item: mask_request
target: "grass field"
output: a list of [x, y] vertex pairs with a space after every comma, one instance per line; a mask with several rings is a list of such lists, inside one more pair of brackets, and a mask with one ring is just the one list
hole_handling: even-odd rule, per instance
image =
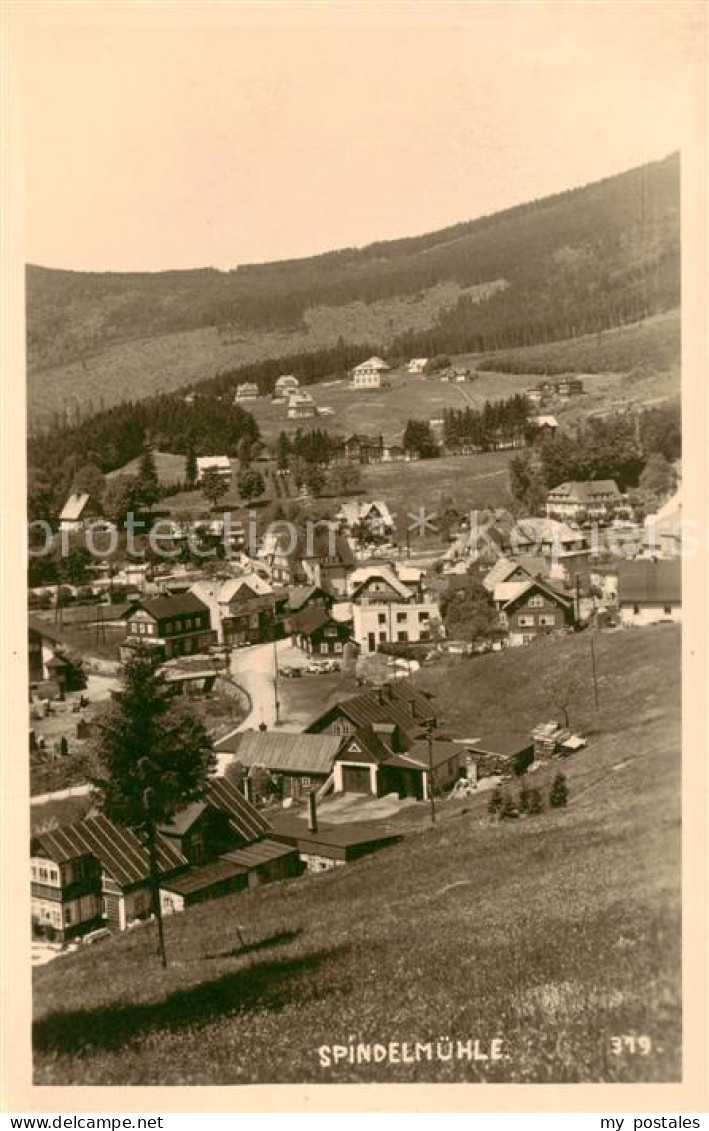
[[[482, 797], [462, 806], [442, 801], [437, 828], [414, 831], [398, 846], [336, 872], [307, 877], [200, 906], [168, 922], [169, 969], [157, 965], [151, 926], [35, 970], [35, 1084], [233, 1084], [254, 1082], [459, 1081], [671, 1081], [680, 1079], [680, 888], [679, 629], [669, 626], [614, 633], [596, 638], [601, 703], [597, 718], [587, 695], [573, 712], [589, 726], [589, 748], [564, 763], [570, 787], [570, 805], [532, 818], [490, 824]], [[541, 670], [558, 680], [576, 664], [587, 670], [589, 641], [583, 634], [420, 674], [438, 693], [447, 721], [465, 731], [516, 727], [548, 716], [540, 690]], [[407, 1064], [321, 1064], [318, 1047], [364, 1042], [502, 1041], [503, 1061], [471, 1062], [464, 1058]], [[648, 1055], [613, 1055], [611, 1038], [620, 1034], [648, 1035], [652, 1045]], [[239, 945], [237, 926], [245, 932], [246, 947]]]

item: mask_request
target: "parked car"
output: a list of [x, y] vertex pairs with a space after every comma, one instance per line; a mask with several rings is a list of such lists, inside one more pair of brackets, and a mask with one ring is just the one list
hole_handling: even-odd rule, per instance
[[302, 667], [292, 666], [279, 668], [279, 675], [285, 678], [294, 678], [301, 677], [303, 673]]

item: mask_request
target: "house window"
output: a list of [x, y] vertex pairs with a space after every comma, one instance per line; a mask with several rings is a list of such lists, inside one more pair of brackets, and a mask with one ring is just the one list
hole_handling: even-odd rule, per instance
[[535, 623], [534, 616], [524, 615], [519, 615], [518, 620], [518, 624], [520, 628], [529, 627], [533, 627]]
[[635, 604], [633, 606], [633, 613], [634, 615], [638, 615], [640, 613], [640, 609], [639, 605]]
[[398, 612], [397, 615], [397, 623], [399, 624], [407, 622], [407, 616], [406, 612]]
[[71, 910], [68, 906], [64, 908], [64, 922], [65, 926], [70, 926], [72, 922]]
[[425, 611], [418, 613], [419, 623], [423, 624], [429, 621], [429, 613]]
[[328, 645], [326, 642], [322, 642], [319, 647], [319, 650], [321, 654], [327, 654], [328, 652]]
[[199, 863], [203, 860], [204, 854], [204, 839], [201, 832], [192, 833], [190, 840], [190, 854], [194, 863]]
[[541, 614], [539, 617], [539, 625], [545, 627], [554, 627], [556, 623], [555, 615], [551, 614]]
[[524, 645], [529, 644], [533, 642], [535, 638], [533, 634], [522, 634], [522, 641]]
[[174, 627], [176, 632], [178, 632], [182, 631], [182, 621], [178, 619], [175, 623]]
[[378, 615], [378, 622], [381, 626], [382, 625], [386, 624], [386, 615], [385, 613], [381, 613], [379, 614]]
[[301, 777], [301, 785], [303, 789], [309, 789], [311, 786], [311, 778], [307, 776]]
[[663, 613], [667, 615], [671, 615], [672, 611], [672, 606], [666, 603], [663, 607]]
[[100, 903], [100, 913], [102, 918], [107, 918], [107, 905], [105, 897], [102, 896]]
[[171, 621], [166, 621], [164, 631], [166, 635], [170, 635], [173, 629], [173, 625]]
[[530, 608], [539, 608], [543, 607], [544, 603], [544, 598], [540, 595], [536, 595], [531, 597], [528, 603]]
[[380, 632], [379, 635], [379, 643], [383, 643], [387, 641], [387, 636], [386, 632]]
[[185, 629], [189, 631], [192, 627], [192, 620], [191, 618], [187, 618], [184, 623]]
[[342, 642], [338, 641], [334, 643], [334, 649], [335, 653], [342, 653], [343, 651], [343, 646]]
[[406, 630], [398, 632], [397, 638], [399, 642], [404, 642], [408, 641], [408, 634]]

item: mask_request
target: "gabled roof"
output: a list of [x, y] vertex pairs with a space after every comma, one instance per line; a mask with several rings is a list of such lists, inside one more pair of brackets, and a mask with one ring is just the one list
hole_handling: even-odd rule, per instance
[[218, 603], [223, 604], [228, 604], [238, 595], [244, 597], [253, 595], [264, 596], [272, 594], [272, 587], [266, 580], [254, 573], [227, 580], [220, 588], [218, 594]]
[[357, 727], [367, 727], [375, 723], [395, 723], [404, 734], [418, 731], [427, 720], [435, 718], [435, 711], [428, 696], [413, 686], [403, 687], [389, 681], [380, 690], [374, 689], [366, 691], [331, 706], [314, 720], [305, 730], [310, 733], [333, 714], [342, 713]]
[[620, 497], [620, 492], [614, 479], [587, 481], [570, 481], [562, 483], [551, 489], [548, 496], [549, 500], [563, 502], [561, 501], [575, 502], [581, 504], [591, 502], [600, 495], [610, 495], [614, 497]]
[[[38, 845], [55, 863], [62, 863], [91, 854], [99, 860], [103, 869], [121, 887], [126, 888], [145, 881], [150, 873], [149, 854], [136, 833], [132, 829], [116, 824], [101, 814], [49, 831], [38, 834], [32, 839], [33, 846]], [[158, 865], [160, 872], [169, 873], [188, 864], [185, 858], [162, 834], [156, 836]]]
[[[497, 589], [503, 589], [506, 584], [515, 587], [515, 591], [511, 591], [506, 595], [502, 595], [499, 599], [504, 600], [503, 609], [507, 610], [519, 600], [537, 590], [543, 592], [558, 604], [573, 608], [573, 599], [560, 592], [553, 587], [537, 579], [532, 579], [527, 582], [520, 582], [504, 583]], [[498, 600], [496, 590], [494, 599]]]
[[33, 632], [57, 645], [63, 644], [64, 641], [62, 637], [51, 624], [30, 614], [28, 617], [28, 628], [30, 632]]
[[527, 749], [534, 743], [531, 735], [516, 733], [499, 732], [487, 735], [471, 744], [469, 748], [476, 753], [499, 755], [506, 757], [513, 757], [520, 752]]
[[509, 577], [517, 570], [521, 568], [518, 562], [506, 557], [500, 557], [482, 579], [482, 584], [488, 592], [493, 592], [499, 584], [506, 582]]
[[238, 865], [248, 870], [284, 857], [292, 855], [294, 851], [293, 847], [271, 839], [264, 839], [237, 849], [222, 854], [221, 859]]
[[313, 605], [305, 608], [293, 618], [292, 626], [294, 631], [305, 636], [310, 636], [331, 622], [340, 625], [344, 623], [343, 621], [336, 621], [327, 609], [318, 605]]
[[343, 742], [343, 736], [324, 734], [311, 734], [264, 731], [244, 731], [231, 734], [215, 744], [216, 750], [235, 753], [235, 760], [245, 767], [262, 766], [272, 771], [320, 775], [328, 775], [331, 771], [334, 760]]
[[[386, 761], [385, 765], [407, 768], [428, 770], [430, 766], [428, 742], [419, 741], [413, 744], [406, 752], [393, 755]], [[431, 752], [434, 769], [447, 762], [453, 757], [462, 755], [462, 749], [460, 745], [449, 741], [433, 740]]]
[[386, 567], [371, 566], [369, 567], [361, 567], [353, 571], [348, 580], [348, 590], [353, 600], [371, 582], [377, 580], [383, 581], [398, 595], [405, 601], [411, 600], [411, 590], [398, 578], [394, 572]]
[[528, 517], [518, 521], [510, 537], [512, 541], [535, 543], [549, 542], [561, 544], [584, 541], [583, 535], [566, 524], [550, 518], [534, 517]]
[[224, 812], [229, 816], [232, 829], [247, 842], [269, 833], [271, 826], [266, 819], [243, 795], [237, 788], [224, 777], [216, 777], [211, 780], [206, 800], [211, 806]]
[[60, 514], [60, 521], [78, 521], [90, 500], [90, 494], [83, 492], [74, 492], [68, 498]]
[[681, 560], [668, 560], [656, 561], [648, 559], [637, 559], [632, 561], [621, 561], [618, 565], [618, 604], [637, 603], [675, 604], [681, 602]]
[[298, 388], [299, 382], [298, 378], [291, 374], [285, 374], [280, 376], [279, 376], [275, 383], [275, 387], [279, 389], [286, 387]]
[[149, 598], [142, 598], [134, 603], [132, 607], [132, 612], [143, 609], [158, 621], [170, 617], [209, 612], [208, 606], [194, 594], [190, 592], [173, 596]]
[[160, 886], [165, 890], [182, 895], [188, 895], [211, 888], [215, 885], [239, 875], [246, 875], [248, 870], [244, 866], [222, 858], [208, 864], [191, 868], [185, 873], [163, 882]]
[[321, 595], [326, 598], [330, 598], [324, 589], [315, 585], [294, 586], [287, 594], [288, 605], [289, 611], [296, 612], [301, 610], [312, 597]]
[[389, 370], [390, 367], [379, 357], [375, 355], [355, 367], [354, 372], [371, 369], [382, 371]]
[[384, 740], [380, 733], [375, 732], [374, 727], [362, 727], [346, 739], [339, 754], [339, 760], [347, 762], [361, 762], [378, 764], [384, 762], [392, 756], [392, 749]]

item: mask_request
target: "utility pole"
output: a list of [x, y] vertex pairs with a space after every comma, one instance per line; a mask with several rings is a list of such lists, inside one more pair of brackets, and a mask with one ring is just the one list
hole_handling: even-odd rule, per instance
[[593, 676], [594, 694], [595, 707], [597, 711], [599, 706], [598, 686], [596, 666], [594, 638], [592, 635], [590, 639], [590, 644], [592, 667]]
[[278, 695], [278, 667], [277, 644], [276, 639], [274, 635], [273, 644], [274, 678], [274, 697], [275, 719], [276, 726], [280, 724], [280, 705]]
[[428, 746], [428, 763], [429, 767], [428, 778], [428, 786], [431, 815], [431, 822], [434, 826], [436, 819], [435, 808], [434, 783], [433, 741], [433, 728], [435, 724], [435, 720], [430, 720], [426, 723]]

